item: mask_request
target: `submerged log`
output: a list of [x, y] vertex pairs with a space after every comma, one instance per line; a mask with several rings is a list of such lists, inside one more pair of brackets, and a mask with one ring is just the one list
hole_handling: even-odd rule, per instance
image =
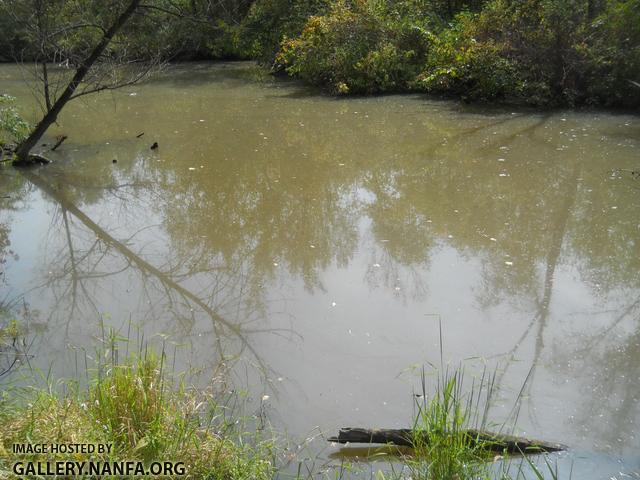
[[22, 167], [22, 168], [35, 166], [38, 165], [45, 165], [50, 163], [52, 161], [43, 156], [38, 154], [29, 154], [27, 160], [18, 160], [20, 159], [13, 160], [12, 165], [15, 167]]
[[[565, 445], [486, 431], [471, 429], [463, 430], [471, 445], [478, 445], [489, 451], [515, 453], [537, 453], [562, 451], [568, 449]], [[365, 443], [390, 444], [413, 447], [417, 441], [428, 444], [429, 440], [427, 432], [416, 432], [410, 429], [375, 429], [353, 428], [341, 428], [337, 437], [330, 437], [327, 441], [339, 443]], [[418, 434], [422, 438], [415, 438]]]
[[57, 137], [55, 145], [50, 149], [53, 151], [54, 151], [69, 137], [65, 135], [61, 135]]

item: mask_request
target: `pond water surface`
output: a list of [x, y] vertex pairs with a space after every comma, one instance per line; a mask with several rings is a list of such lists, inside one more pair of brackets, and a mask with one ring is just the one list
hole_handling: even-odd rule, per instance
[[[517, 432], [570, 445], [572, 451], [558, 460], [565, 475], [573, 467], [573, 478], [640, 478], [640, 183], [630, 172], [640, 167], [640, 117], [602, 112], [544, 112], [468, 106], [411, 95], [337, 99], [313, 93], [292, 82], [272, 79], [250, 64], [188, 64], [172, 67], [148, 83], [70, 103], [50, 135], [65, 134], [70, 138], [51, 156], [56, 162], [23, 175], [8, 167], [0, 169], [0, 298], [7, 313], [28, 324], [32, 367], [53, 369], [57, 376], [74, 376], [80, 349], [91, 349], [105, 325], [128, 335], [130, 320], [150, 339], [161, 334], [183, 352], [180, 362], [211, 376], [222, 361], [233, 372], [234, 384], [249, 390], [248, 405], [296, 443], [311, 439], [307, 450], [321, 462], [339, 450], [322, 439], [344, 426], [400, 428], [411, 425], [421, 365], [440, 364], [440, 334], [442, 330], [444, 362], [455, 365], [464, 360], [471, 371], [497, 368], [500, 394], [492, 408], [497, 421], [507, 415], [524, 382]], [[16, 95], [27, 118], [34, 119], [38, 110], [17, 66], [0, 66], [0, 92]]]

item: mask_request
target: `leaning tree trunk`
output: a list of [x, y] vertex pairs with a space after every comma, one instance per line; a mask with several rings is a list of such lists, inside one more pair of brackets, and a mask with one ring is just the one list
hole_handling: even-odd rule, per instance
[[78, 87], [93, 65], [103, 52], [114, 36], [123, 26], [133, 14], [140, 4], [142, 0], [131, 0], [128, 6], [119, 16], [105, 33], [100, 41], [91, 53], [80, 65], [77, 69], [75, 74], [65, 89], [35, 128], [28, 138], [19, 144], [15, 152], [19, 162], [27, 162], [31, 150], [38, 142], [47, 130], [56, 120], [58, 115], [65, 105], [72, 97]]

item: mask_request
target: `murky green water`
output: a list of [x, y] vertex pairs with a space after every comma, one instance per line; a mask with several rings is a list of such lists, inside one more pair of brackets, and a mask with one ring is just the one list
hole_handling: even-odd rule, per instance
[[[529, 372], [518, 424], [522, 433], [569, 444], [573, 452], [560, 463], [567, 473], [573, 461], [574, 478], [639, 478], [640, 454], [640, 184], [629, 171], [640, 166], [640, 117], [599, 112], [534, 112], [460, 105], [416, 96], [340, 99], [322, 97], [295, 84], [266, 78], [248, 64], [176, 66], [147, 84], [78, 101], [64, 112], [53, 134], [68, 134], [52, 165], [32, 172], [28, 181], [9, 168], [0, 169], [0, 242], [2, 265], [0, 300], [29, 326], [33, 365], [53, 365], [59, 374], [74, 375], [78, 348], [91, 346], [104, 323], [127, 333], [130, 317], [148, 338], [161, 333], [180, 346], [183, 364], [203, 368], [205, 377], [221, 360], [231, 367], [237, 384], [249, 386], [253, 407], [295, 440], [335, 433], [340, 426], [401, 427], [410, 426], [419, 365], [440, 362], [439, 321], [443, 328], [445, 362], [468, 361], [471, 370], [498, 365], [502, 393], [494, 408], [496, 419], [506, 414]], [[20, 97], [22, 110], [33, 117], [36, 107], [15, 66], [1, 66], [0, 90]], [[311, 442], [310, 455], [325, 447], [320, 437]], [[330, 446], [321, 457], [338, 450]]]

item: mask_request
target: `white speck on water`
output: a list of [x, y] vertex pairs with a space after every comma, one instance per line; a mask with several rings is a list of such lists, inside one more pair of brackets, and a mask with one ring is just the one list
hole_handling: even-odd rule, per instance
[[453, 235], [449, 234], [447, 237], [450, 239], [454, 238], [453, 237]]
[[350, 329], [348, 329], [348, 334], [351, 335], [352, 335], [352, 330]]
[[199, 122], [205, 122], [205, 120], [204, 119], [200, 119]]
[[131, 93], [130, 92], [129, 96], [137, 96], [137, 93], [135, 92]]
[[615, 210], [619, 207], [615, 206], [612, 206], [611, 209], [613, 210]]
[[263, 394], [262, 399], [263, 402], [268, 400], [271, 397], [268, 395], [264, 395]]
[[282, 382], [283, 381], [283, 377], [278, 377], [277, 380], [278, 382]]
[[506, 177], [510, 175], [507, 173], [500, 173], [499, 176], [502, 177]]
[[395, 287], [395, 291], [399, 291], [402, 289], [399, 287]]
[[380, 264], [378, 263], [376, 263], [374, 264], [373, 265], [374, 268], [379, 268], [380, 266]]
[[335, 301], [331, 303], [332, 308], [333, 307], [337, 306], [337, 304]]
[[277, 264], [279, 263], [275, 262], [274, 261], [273, 266], [277, 266], [276, 267], [279, 265]]
[[316, 248], [315, 245], [311, 244], [310, 247], [310, 248], [315, 249]]
[[506, 264], [504, 265], [511, 266], [513, 265], [513, 262], [509, 261], [505, 261], [504, 263]]
[[189, 167], [188, 170], [193, 171], [197, 169], [194, 167]]
[[503, 158], [498, 158], [497, 162], [498, 161], [499, 162], [503, 162], [506, 160]]
[[493, 237], [490, 237], [490, 241], [497, 242], [497, 239]]
[[346, 164], [342, 163], [337, 164], [340, 166], [344, 166]]

